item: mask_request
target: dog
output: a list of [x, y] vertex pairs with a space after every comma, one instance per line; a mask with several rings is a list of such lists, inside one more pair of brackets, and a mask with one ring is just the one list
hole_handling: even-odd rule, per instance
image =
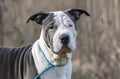
[[41, 11], [31, 16], [27, 21], [27, 24], [29, 21], [33, 21], [42, 26], [40, 37], [33, 45], [29, 45], [17, 48], [9, 48], [1, 47], [0, 50], [0, 79], [71, 79], [72, 69], [71, 59], [72, 57], [72, 51], [75, 50], [76, 46], [77, 28], [76, 23], [82, 14], [84, 14], [88, 16], [90, 16], [90, 15], [87, 11], [80, 9], [67, 9], [69, 10], [61, 11], [55, 11], [51, 12]]

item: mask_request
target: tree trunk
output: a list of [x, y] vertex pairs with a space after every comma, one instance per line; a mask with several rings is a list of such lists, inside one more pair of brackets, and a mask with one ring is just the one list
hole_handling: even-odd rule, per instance
[[0, 1], [0, 46], [4, 45], [3, 44], [4, 34], [3, 30], [3, 26], [2, 13], [2, 5], [3, 1], [4, 0]]

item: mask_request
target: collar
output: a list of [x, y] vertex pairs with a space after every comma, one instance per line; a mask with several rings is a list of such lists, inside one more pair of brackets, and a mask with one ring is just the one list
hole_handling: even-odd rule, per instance
[[38, 75], [33, 78], [35, 79], [39, 79], [39, 78], [43, 73], [49, 69], [54, 67], [54, 66], [47, 58], [44, 52], [41, 48], [39, 45], [39, 48], [43, 57], [44, 57], [46, 61], [44, 61], [48, 64], [42, 69], [41, 70]]

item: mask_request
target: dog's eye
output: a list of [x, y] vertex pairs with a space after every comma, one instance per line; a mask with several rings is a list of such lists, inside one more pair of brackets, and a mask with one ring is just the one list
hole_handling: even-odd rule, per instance
[[70, 24], [69, 23], [69, 27], [72, 27], [74, 25]]
[[55, 26], [51, 25], [50, 24], [49, 29], [54, 29], [54, 27]]
[[50, 24], [49, 22], [48, 28], [50, 29], [54, 29], [54, 23], [53, 20]]

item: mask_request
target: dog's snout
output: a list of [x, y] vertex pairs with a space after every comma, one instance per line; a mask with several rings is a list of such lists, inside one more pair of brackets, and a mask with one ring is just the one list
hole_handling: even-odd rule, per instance
[[69, 42], [69, 35], [65, 34], [62, 34], [60, 37], [61, 43], [65, 45], [67, 45]]

